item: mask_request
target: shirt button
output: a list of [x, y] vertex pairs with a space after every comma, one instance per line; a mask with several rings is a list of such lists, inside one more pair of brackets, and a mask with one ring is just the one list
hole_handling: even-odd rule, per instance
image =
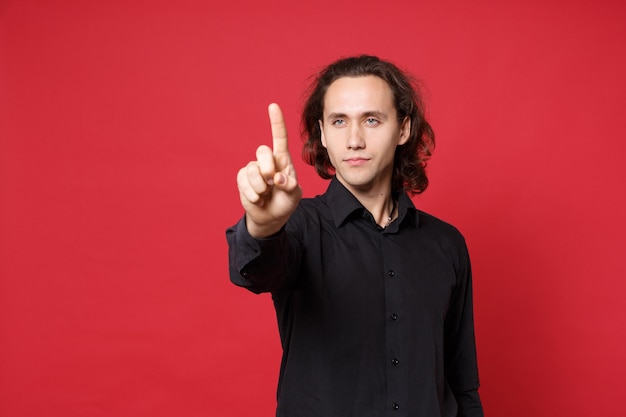
[[249, 274], [248, 272], [242, 272], [242, 276], [246, 278], [250, 275]]
[[388, 274], [390, 277], [394, 277], [395, 275], [395, 271], [391, 270], [390, 271], [389, 269]]
[[397, 314], [393, 313], [390, 317], [391, 317], [391, 319], [395, 321], [395, 320], [399, 319], [398, 318]]
[[391, 360], [391, 363], [395, 366], [397, 366], [399, 364], [399, 360], [396, 358], [395, 358]]
[[393, 410], [397, 411], [400, 407], [399, 404], [394, 402], [392, 406]]

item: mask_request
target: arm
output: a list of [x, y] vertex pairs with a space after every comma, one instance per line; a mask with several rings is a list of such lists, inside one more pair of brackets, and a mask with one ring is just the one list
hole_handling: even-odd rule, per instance
[[286, 232], [284, 228], [272, 237], [258, 239], [251, 236], [247, 229], [244, 216], [234, 227], [228, 228], [226, 234], [229, 247], [229, 272], [231, 281], [236, 285], [246, 288], [254, 293], [273, 292], [290, 286], [294, 283], [298, 273], [302, 253], [300, 243], [293, 235]]
[[446, 377], [454, 393], [458, 406], [458, 417], [483, 417], [483, 410], [478, 392], [479, 384], [475, 342], [472, 293], [472, 278], [470, 262], [464, 240], [460, 247], [457, 268], [457, 285], [453, 293], [445, 324], [445, 357]]

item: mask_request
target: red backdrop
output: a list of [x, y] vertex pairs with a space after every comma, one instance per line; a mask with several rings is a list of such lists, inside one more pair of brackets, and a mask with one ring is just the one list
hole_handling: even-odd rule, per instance
[[[474, 268], [476, 325], [483, 400], [488, 416], [615, 416], [623, 413], [625, 256], [624, 133], [626, 7], [619, 1], [386, 1], [241, 1], [26, 1], [0, 1], [0, 416], [271, 416], [281, 351], [270, 296], [255, 296], [229, 284], [224, 230], [242, 215], [235, 184], [236, 171], [253, 156], [257, 144], [271, 143], [265, 105], [274, 100], [284, 107], [295, 156], [301, 152], [298, 118], [307, 78], [321, 66], [342, 56], [368, 52], [391, 60], [423, 79], [438, 145], [430, 166], [431, 187], [415, 204], [459, 227], [468, 240]], [[322, 192], [327, 185], [298, 160], [298, 172], [306, 197]]]

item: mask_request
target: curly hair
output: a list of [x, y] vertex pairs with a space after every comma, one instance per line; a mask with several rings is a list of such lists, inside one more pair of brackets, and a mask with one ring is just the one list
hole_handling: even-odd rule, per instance
[[398, 119], [400, 123], [408, 117], [411, 123], [409, 138], [404, 144], [396, 147], [392, 179], [392, 188], [394, 192], [405, 192], [411, 195], [422, 193], [428, 187], [428, 180], [425, 170], [427, 163], [435, 146], [434, 132], [424, 115], [424, 109], [419, 89], [414, 79], [390, 62], [382, 60], [374, 56], [362, 55], [340, 59], [324, 68], [316, 77], [310, 87], [308, 97], [305, 103], [302, 118], [302, 136], [304, 143], [302, 154], [304, 161], [313, 166], [322, 178], [330, 180], [336, 171], [330, 161], [326, 148], [322, 145], [319, 121], [323, 119], [323, 107], [326, 91], [335, 80], [344, 77], [376, 76], [386, 81], [392, 92]]

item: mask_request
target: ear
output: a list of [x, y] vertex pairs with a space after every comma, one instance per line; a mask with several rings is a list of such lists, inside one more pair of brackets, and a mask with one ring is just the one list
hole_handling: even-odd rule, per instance
[[321, 120], [318, 120], [319, 125], [321, 134], [321, 142], [325, 149], [327, 146], [324, 133], [323, 124]]
[[409, 117], [407, 116], [402, 122], [400, 130], [400, 136], [399, 140], [398, 145], [402, 145], [406, 143], [408, 140], [410, 136], [411, 126], [411, 121]]

